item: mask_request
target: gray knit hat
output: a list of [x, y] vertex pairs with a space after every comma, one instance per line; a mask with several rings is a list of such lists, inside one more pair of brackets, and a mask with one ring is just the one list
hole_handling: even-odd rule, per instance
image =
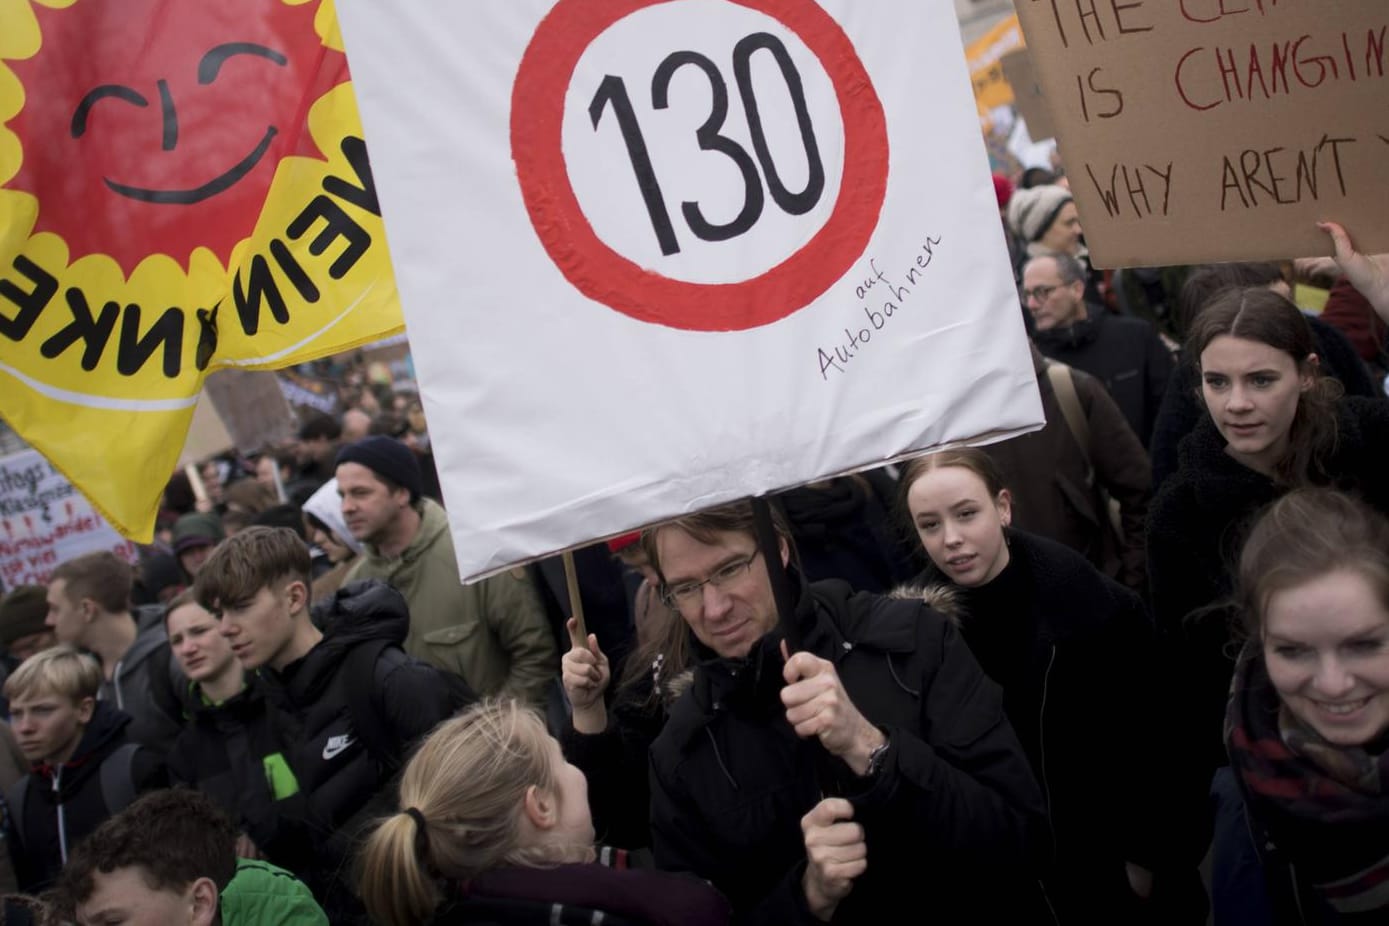
[[1007, 208], [1007, 220], [1013, 231], [1029, 243], [1039, 241], [1054, 222], [1064, 206], [1073, 201], [1073, 196], [1066, 188], [1053, 185], [1045, 185], [1026, 189], [1016, 190]]

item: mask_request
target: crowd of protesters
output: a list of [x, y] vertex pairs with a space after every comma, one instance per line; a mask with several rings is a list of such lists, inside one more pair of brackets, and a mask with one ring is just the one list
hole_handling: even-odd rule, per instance
[[[156, 537], [135, 566], [102, 552], [61, 563], [47, 586], [10, 589], [0, 604], [5, 724], [0, 724], [4, 922], [111, 924], [593, 923], [644, 924], [961, 922], [1247, 924], [1386, 922], [1389, 913], [1389, 403], [1384, 388], [1389, 259], [1359, 255], [1341, 227], [1327, 224], [1335, 261], [1101, 272], [1091, 266], [1065, 178], [1030, 171], [1023, 188], [995, 179], [1047, 422], [1043, 430], [980, 449], [964, 448], [697, 513], [575, 552], [582, 627], [558, 557], [462, 585], [418, 392], [409, 381], [347, 385], [339, 414], [308, 411], [290, 444], [216, 458], [169, 481]], [[1329, 308], [1312, 318], [1291, 300], [1306, 273], [1332, 275]]]

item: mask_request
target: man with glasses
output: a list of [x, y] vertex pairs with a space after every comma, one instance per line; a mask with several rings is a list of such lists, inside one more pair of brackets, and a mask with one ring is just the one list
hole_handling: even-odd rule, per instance
[[946, 923], [982, 916], [991, 921], [1033, 922], [1041, 900], [1032, 871], [1035, 847], [1045, 842], [1045, 805], [1025, 757], [1003, 714], [999, 689], [984, 676], [950, 621], [920, 601], [857, 593], [840, 581], [805, 584], [797, 572], [788, 528], [775, 516], [779, 564], [789, 572], [794, 604], [786, 626], [779, 622], [767, 555], [756, 542], [751, 503], [741, 501], [649, 529], [642, 542], [658, 574], [665, 600], [687, 622], [700, 658], [691, 687], [672, 708], [668, 722], [651, 749], [652, 833], [656, 862], [665, 869], [690, 871], [715, 883], [733, 903], [740, 922], [893, 922], [910, 910]]
[[1102, 382], [1145, 448], [1149, 446], [1157, 413], [1175, 365], [1171, 353], [1151, 324], [1135, 317], [1113, 315], [1101, 306], [1086, 305], [1085, 297], [1085, 270], [1076, 259], [1064, 254], [1036, 257], [1024, 266], [1022, 296], [1032, 320], [1035, 344], [1044, 356], [1093, 375]]

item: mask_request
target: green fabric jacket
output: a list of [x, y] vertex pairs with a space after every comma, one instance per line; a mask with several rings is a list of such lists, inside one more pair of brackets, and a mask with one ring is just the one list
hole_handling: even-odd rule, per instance
[[410, 629], [403, 648], [410, 654], [444, 670], [461, 675], [478, 696], [510, 695], [536, 706], [544, 705], [547, 684], [558, 675], [558, 653], [538, 590], [525, 572], [508, 572], [465, 587], [460, 581], [454, 547], [443, 508], [427, 498], [417, 504], [423, 520], [416, 536], [397, 559], [385, 559], [369, 544], [346, 580], [378, 578], [392, 585], [406, 598], [410, 612]]
[[222, 894], [220, 903], [222, 926], [329, 926], [329, 921], [306, 885], [290, 873], [266, 862], [240, 858], [237, 862], [237, 873]]

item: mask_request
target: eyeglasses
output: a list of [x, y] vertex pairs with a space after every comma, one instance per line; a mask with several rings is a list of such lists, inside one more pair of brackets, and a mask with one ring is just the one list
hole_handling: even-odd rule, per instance
[[749, 556], [736, 560], [721, 567], [704, 580], [684, 582], [666, 588], [662, 597], [667, 605], [674, 608], [690, 606], [701, 600], [704, 586], [709, 585], [720, 588], [730, 585], [749, 573], [752, 564], [762, 551], [757, 551]]
[[1034, 299], [1039, 302], [1043, 302], [1049, 297], [1051, 293], [1060, 288], [1060, 285], [1054, 286], [1040, 286], [1029, 289], [1025, 289], [1021, 290], [1021, 295], [1024, 301]]

